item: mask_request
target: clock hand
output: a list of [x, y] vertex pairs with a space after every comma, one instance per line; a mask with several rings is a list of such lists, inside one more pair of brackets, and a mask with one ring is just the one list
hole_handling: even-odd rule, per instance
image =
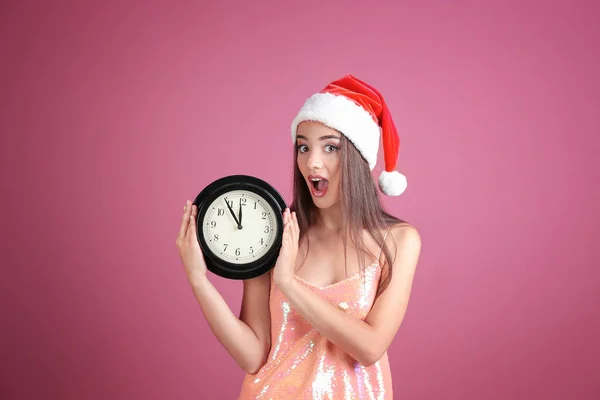
[[239, 218], [238, 225], [238, 229], [242, 230], [242, 210], [241, 199], [240, 197], [239, 209], [238, 220]]
[[229, 204], [228, 200], [225, 197], [225, 201], [228, 208], [235, 221], [239, 229], [240, 224], [233, 210]]

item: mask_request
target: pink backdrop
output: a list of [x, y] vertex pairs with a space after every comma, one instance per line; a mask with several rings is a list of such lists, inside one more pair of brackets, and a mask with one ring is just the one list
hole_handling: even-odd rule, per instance
[[[253, 174], [269, 181], [290, 201], [292, 152], [289, 125], [305, 98], [331, 80], [350, 72], [380, 88], [389, 103], [401, 135], [399, 169], [409, 177], [408, 191], [399, 198], [385, 198], [388, 209], [419, 227], [424, 245], [408, 313], [389, 351], [397, 399], [600, 399], [600, 300], [597, 243], [600, 236], [599, 97], [600, 86], [599, 7], [592, 2], [454, 1], [392, 2], [370, 6], [363, 2], [282, 4], [288, 2], [160, 2], [4, 1], [0, 6], [2, 233], [0, 309], [0, 399], [235, 399], [244, 374], [212, 335], [187, 282], [174, 245], [183, 204], [212, 180], [233, 173]], [[242, 283], [216, 278], [212, 280], [237, 314], [242, 294]]]

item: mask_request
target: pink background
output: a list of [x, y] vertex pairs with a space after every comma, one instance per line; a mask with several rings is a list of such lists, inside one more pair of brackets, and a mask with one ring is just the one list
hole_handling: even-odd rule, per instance
[[[253, 174], [271, 182], [290, 201], [292, 152], [289, 125], [305, 98], [332, 80], [350, 72], [379, 88], [387, 99], [402, 138], [398, 169], [408, 176], [409, 186], [403, 197], [383, 199], [389, 210], [420, 228], [423, 248], [408, 313], [390, 351], [396, 399], [600, 399], [599, 224], [600, 33], [597, 3], [581, 1], [425, 1], [369, 5], [365, 2], [172, 2], [3, 1], [0, 7], [2, 234], [0, 297], [0, 399], [235, 399], [244, 374], [212, 335], [187, 282], [175, 245], [183, 205], [212, 180], [233, 173]], [[213, 277], [213, 281], [237, 315], [242, 295], [242, 283]]]

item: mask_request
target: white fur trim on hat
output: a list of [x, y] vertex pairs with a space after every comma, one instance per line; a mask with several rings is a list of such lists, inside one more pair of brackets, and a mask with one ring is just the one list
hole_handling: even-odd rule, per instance
[[405, 176], [397, 171], [393, 171], [389, 172], [384, 170], [381, 174], [379, 178], [379, 186], [382, 192], [387, 195], [392, 196], [397, 196], [403, 193], [407, 187], [407, 180]]
[[299, 124], [304, 121], [316, 121], [340, 132], [352, 142], [369, 164], [370, 171], [374, 169], [377, 159], [381, 129], [369, 112], [345, 96], [328, 93], [316, 93], [307, 99], [292, 123], [291, 129], [293, 142], [296, 140], [296, 131]]

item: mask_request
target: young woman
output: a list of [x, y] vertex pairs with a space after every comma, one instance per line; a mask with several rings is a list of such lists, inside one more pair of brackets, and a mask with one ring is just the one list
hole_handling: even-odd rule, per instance
[[292, 135], [296, 148], [293, 203], [284, 213], [285, 228], [279, 258], [271, 272], [245, 281], [240, 317], [235, 316], [207, 277], [206, 268], [195, 234], [196, 208], [186, 204], [177, 243], [188, 278], [203, 312], [214, 334], [235, 360], [246, 372], [239, 399], [393, 399], [392, 382], [387, 351], [399, 328], [406, 312], [421, 246], [419, 234], [413, 226], [388, 214], [383, 208], [371, 172], [376, 165], [380, 136], [383, 140], [385, 169], [379, 179], [379, 187], [386, 195], [399, 195], [406, 189], [406, 179], [395, 168], [399, 144], [398, 134], [383, 98], [376, 89], [348, 74], [308, 98], [292, 123]]

